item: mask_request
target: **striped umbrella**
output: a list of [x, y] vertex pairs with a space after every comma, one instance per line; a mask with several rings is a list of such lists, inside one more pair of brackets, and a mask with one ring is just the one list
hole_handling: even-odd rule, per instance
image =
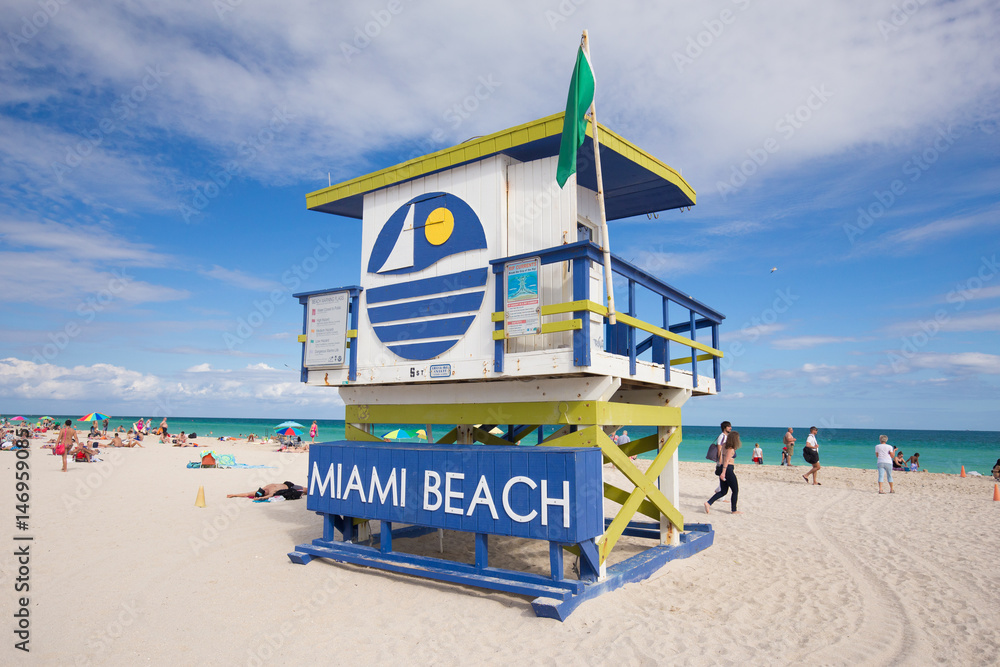
[[78, 419], [78, 421], [100, 421], [111, 418], [107, 415], [99, 412], [94, 412]]
[[277, 431], [277, 435], [288, 436], [300, 436], [300, 432], [295, 429], [296, 428], [288, 427], [287, 428], [281, 429]]
[[401, 438], [411, 438], [410, 434], [406, 431], [402, 429], [397, 429], [383, 435], [383, 439], [388, 439], [393, 440]]

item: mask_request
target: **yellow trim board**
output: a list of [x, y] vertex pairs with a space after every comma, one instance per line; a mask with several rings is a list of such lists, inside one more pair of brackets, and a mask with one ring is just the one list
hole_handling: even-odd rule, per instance
[[[370, 192], [458, 165], [497, 154], [520, 145], [562, 133], [564, 111], [435, 152], [306, 194], [307, 209], [314, 209], [333, 202]], [[601, 144], [680, 189], [690, 200], [693, 206], [696, 202], [696, 193], [677, 171], [599, 123]], [[592, 137], [592, 126], [588, 123], [587, 134]]]

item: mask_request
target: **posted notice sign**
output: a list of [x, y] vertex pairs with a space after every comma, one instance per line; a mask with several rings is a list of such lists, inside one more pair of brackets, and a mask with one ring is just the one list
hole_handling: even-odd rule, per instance
[[505, 264], [504, 276], [505, 288], [505, 331], [507, 337], [512, 337], [537, 334], [541, 332], [540, 273], [540, 257], [509, 262]]
[[306, 306], [306, 337], [304, 366], [308, 368], [335, 367], [343, 366], [346, 358], [346, 339], [349, 305], [350, 300], [348, 291], [309, 296]]

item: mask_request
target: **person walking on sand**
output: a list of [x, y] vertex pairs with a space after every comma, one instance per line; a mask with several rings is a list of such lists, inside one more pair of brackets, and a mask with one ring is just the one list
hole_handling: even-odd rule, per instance
[[54, 453], [62, 456], [62, 471], [67, 472], [67, 457], [73, 444], [79, 445], [78, 437], [75, 430], [72, 425], [72, 420], [67, 419], [64, 426], [59, 433], [54, 451]]
[[762, 450], [759, 443], [755, 443], [752, 455], [752, 461], [758, 465], [763, 465], [763, 457]]
[[813, 478], [813, 485], [821, 485], [817, 479], [818, 471], [822, 468], [819, 462], [818, 445], [817, 438], [818, 430], [816, 426], [811, 426], [805, 447], [803, 451], [803, 456], [807, 463], [811, 463], [812, 467], [803, 477], [808, 484], [810, 474]]
[[793, 434], [793, 428], [789, 427], [783, 439], [783, 443], [787, 454], [787, 458], [783, 463], [784, 465], [791, 466], [792, 457], [794, 453], [794, 443], [797, 441]]
[[[732, 431], [732, 424], [728, 421], [723, 421], [720, 425], [721, 432], [715, 443], [717, 448], [717, 454], [716, 465], [722, 463], [724, 452], [725, 443], [729, 433]], [[720, 483], [715, 492], [718, 493], [722, 488]]]
[[889, 493], [894, 493], [892, 472], [893, 464], [893, 454], [894, 448], [888, 445], [888, 439], [886, 435], [879, 435], [879, 444], [875, 446], [878, 474], [878, 494], [884, 494], [883, 487], [883, 482], [887, 479], [889, 486]]
[[727, 435], [721, 462], [715, 470], [719, 471], [720, 489], [709, 500], [704, 503], [706, 514], [710, 513], [710, 506], [716, 501], [723, 497], [732, 489], [731, 510], [733, 514], [741, 514], [738, 510], [738, 501], [739, 487], [734, 468], [735, 451], [741, 447], [739, 432], [733, 431]]
[[315, 439], [317, 435], [318, 431], [318, 427], [316, 419], [314, 420], [311, 425], [309, 433], [313, 444], [315, 444]]

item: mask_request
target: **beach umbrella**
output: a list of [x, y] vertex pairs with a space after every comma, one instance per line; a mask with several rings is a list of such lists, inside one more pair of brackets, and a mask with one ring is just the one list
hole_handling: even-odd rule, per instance
[[99, 412], [94, 412], [78, 419], [78, 421], [100, 421], [111, 418], [107, 415]]
[[388, 439], [393, 440], [401, 438], [411, 438], [410, 434], [406, 431], [402, 429], [398, 429], [382, 435], [383, 439]]
[[425, 429], [417, 429], [416, 434], [417, 438], [424, 440], [427, 440], [427, 435]]
[[288, 427], [297, 428], [304, 428], [303, 425], [293, 421], [286, 421], [273, 428], [277, 429], [288, 428]]
[[281, 429], [277, 431], [277, 435], [288, 436], [300, 436], [300, 432], [295, 429], [291, 427], [286, 427], [288, 428]]
[[503, 435], [505, 432], [501, 429], [500, 428], [495, 426], [489, 432], [490, 434], [497, 435]]
[[16, 416], [11, 419], [11, 421], [25, 421], [25, 418], [22, 416]]
[[39, 419], [43, 420], [53, 420], [53, 418], [49, 416], [44, 416]]

